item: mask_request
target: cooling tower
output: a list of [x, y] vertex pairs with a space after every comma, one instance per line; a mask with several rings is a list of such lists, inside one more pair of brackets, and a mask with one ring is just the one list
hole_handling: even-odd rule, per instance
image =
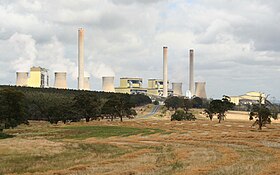
[[86, 90], [90, 90], [90, 77], [84, 77], [84, 88], [82, 89]]
[[85, 84], [84, 81], [84, 29], [80, 28], [78, 31], [78, 89], [81, 90], [85, 88], [84, 85]]
[[206, 82], [195, 82], [195, 87], [196, 91], [195, 89], [195, 95], [198, 97], [207, 99], [205, 98], [207, 98], [205, 86], [206, 86]]
[[191, 94], [191, 96], [193, 96], [195, 91], [194, 88], [194, 51], [195, 50], [191, 49], [189, 55], [190, 53], [189, 57], [190, 61], [189, 59], [189, 90]]
[[174, 97], [175, 96], [182, 96], [182, 83], [172, 83], [172, 88]]
[[28, 72], [16, 72], [16, 86], [28, 86]]
[[167, 67], [168, 61], [168, 47], [163, 47], [163, 97], [167, 97], [168, 95], [168, 65]]
[[65, 72], [55, 72], [55, 78], [54, 87], [60, 89], [67, 89], [67, 78], [66, 80], [67, 73]]
[[102, 77], [102, 90], [105, 92], [115, 92], [114, 81], [114, 77]]

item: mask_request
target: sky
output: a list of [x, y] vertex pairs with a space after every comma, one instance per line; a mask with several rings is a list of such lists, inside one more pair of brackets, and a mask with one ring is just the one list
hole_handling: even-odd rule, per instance
[[39, 66], [49, 69], [52, 86], [54, 81], [54, 72], [66, 71], [68, 75], [67, 79], [69, 88], [77, 88], [77, 31], [81, 26], [85, 31], [85, 63], [86, 75], [91, 77], [91, 90], [101, 90], [102, 76], [115, 76], [115, 85], [119, 86], [119, 77], [142, 77], [146, 87], [148, 78], [162, 78], [162, 46], [168, 46], [168, 79], [172, 82], [183, 82], [184, 91], [188, 90], [188, 61], [189, 49], [195, 49], [195, 81], [206, 81], [206, 89], [208, 97], [220, 98], [224, 95], [241, 95], [250, 91], [260, 91], [280, 100], [280, 0], [274, 0], [139, 0], [4, 0], [0, 0], [0, 84], [9, 84], [14, 85], [16, 80], [16, 71], [28, 71], [31, 66]]

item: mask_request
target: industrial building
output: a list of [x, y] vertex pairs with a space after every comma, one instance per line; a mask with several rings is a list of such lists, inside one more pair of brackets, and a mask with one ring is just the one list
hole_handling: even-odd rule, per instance
[[173, 96], [183, 96], [182, 89], [182, 83], [172, 83], [172, 86]]
[[16, 86], [28, 86], [28, 72], [16, 72]]
[[116, 87], [115, 90], [116, 93], [121, 93], [136, 94], [140, 93], [145, 94], [147, 93], [147, 89], [142, 87], [143, 83], [143, 82], [142, 78], [130, 78], [124, 77], [126, 78], [120, 78], [120, 87]]
[[[164, 80], [160, 79], [148, 79], [148, 84], [147, 93], [148, 95], [159, 96], [164, 96]], [[172, 95], [173, 91], [169, 89], [168, 90], [169, 85], [169, 81], [167, 81], [168, 96]]]
[[[136, 94], [140, 93], [145, 94], [152, 96], [166, 97], [171, 96], [183, 96], [182, 89], [182, 83], [178, 82], [176, 83], [172, 82], [172, 89], [169, 89], [170, 84], [168, 80], [168, 47], [164, 46], [163, 49], [163, 56], [162, 79], [148, 79], [148, 87], [146, 88], [143, 87], [143, 79], [130, 77], [120, 78], [120, 86], [115, 88], [114, 83], [114, 77], [102, 77], [102, 90], [105, 92], [112, 92], [121, 93]], [[19, 86], [40, 87], [44, 88], [49, 86], [49, 79], [48, 70], [40, 67], [31, 67], [30, 73], [26, 72], [17, 72], [16, 85]], [[90, 90], [90, 77], [85, 77], [84, 58], [84, 44], [85, 30], [82, 28], [78, 28], [78, 67], [77, 65], [78, 72], [78, 90]], [[189, 90], [190, 94], [189, 98], [195, 96], [203, 98], [207, 98], [205, 88], [206, 82], [196, 82], [194, 85], [194, 50], [190, 48], [189, 53]], [[54, 88], [67, 89], [67, 72], [55, 72]]]
[[55, 75], [54, 88], [63, 89], [67, 89], [67, 78], [66, 80], [67, 73], [65, 72], [55, 72]]
[[102, 91], [107, 92], [115, 92], [114, 81], [114, 77], [102, 77]]
[[30, 69], [29, 78], [27, 72], [18, 72], [16, 73], [17, 77], [17, 86], [22, 86], [35, 87], [44, 88], [49, 87], [49, 79], [48, 70], [44, 68], [38, 67], [33, 67]]
[[235, 105], [248, 104], [258, 104], [261, 98], [261, 104], [264, 104], [266, 100], [266, 94], [259, 92], [252, 91], [250, 92], [249, 92], [243, 95], [237, 96], [230, 96], [230, 100], [231, 102], [237, 104]]
[[207, 99], [206, 91], [205, 86], [206, 86], [206, 82], [195, 82], [195, 96], [198, 97], [202, 98]]

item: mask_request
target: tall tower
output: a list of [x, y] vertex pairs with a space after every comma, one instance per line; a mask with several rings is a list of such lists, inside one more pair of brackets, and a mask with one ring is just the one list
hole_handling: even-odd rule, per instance
[[168, 47], [163, 47], [163, 97], [167, 97], [168, 95]]
[[84, 29], [80, 28], [78, 31], [78, 88], [79, 90], [83, 90], [84, 88]]
[[189, 90], [191, 94], [191, 96], [193, 96], [195, 92], [194, 87], [195, 86], [194, 83], [194, 51], [192, 48], [189, 53], [190, 62], [189, 63]]

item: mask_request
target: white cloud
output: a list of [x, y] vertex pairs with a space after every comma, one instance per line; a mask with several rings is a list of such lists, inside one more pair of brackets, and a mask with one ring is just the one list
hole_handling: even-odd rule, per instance
[[[182, 81], [187, 89], [188, 69], [188, 48], [195, 48], [195, 69], [196, 80], [207, 80], [207, 93], [213, 97], [219, 97], [224, 94], [240, 94], [252, 90], [258, 90], [270, 93], [280, 98], [278, 88], [280, 83], [278, 79], [280, 60], [279, 34], [280, 28], [280, 2], [275, 0], [265, 2], [261, 0], [252, 1], [204, 0], [191, 1], [179, 0], [84, 0], [80, 1], [70, 0], [57, 0], [52, 2], [45, 0], [0, 0], [0, 18], [5, 20], [0, 20], [0, 44], [1, 48], [0, 57], [1, 84], [9, 83], [14, 77], [14, 71], [33, 64], [37, 64], [48, 68], [52, 71], [67, 71], [71, 78], [69, 85], [76, 88], [77, 62], [77, 27], [84, 27], [86, 31], [85, 46], [85, 56], [88, 63], [86, 69], [94, 78], [109, 75], [115, 75], [117, 81], [120, 76], [136, 76], [146, 78], [161, 78], [162, 72], [162, 46], [166, 44], [169, 48], [169, 77], [171, 81]], [[100, 87], [92, 83], [96, 89], [100, 89]], [[20, 38], [26, 42], [20, 42], [17, 38]], [[15, 67], [15, 62], [22, 67]], [[10, 39], [14, 37], [12, 45]]]

